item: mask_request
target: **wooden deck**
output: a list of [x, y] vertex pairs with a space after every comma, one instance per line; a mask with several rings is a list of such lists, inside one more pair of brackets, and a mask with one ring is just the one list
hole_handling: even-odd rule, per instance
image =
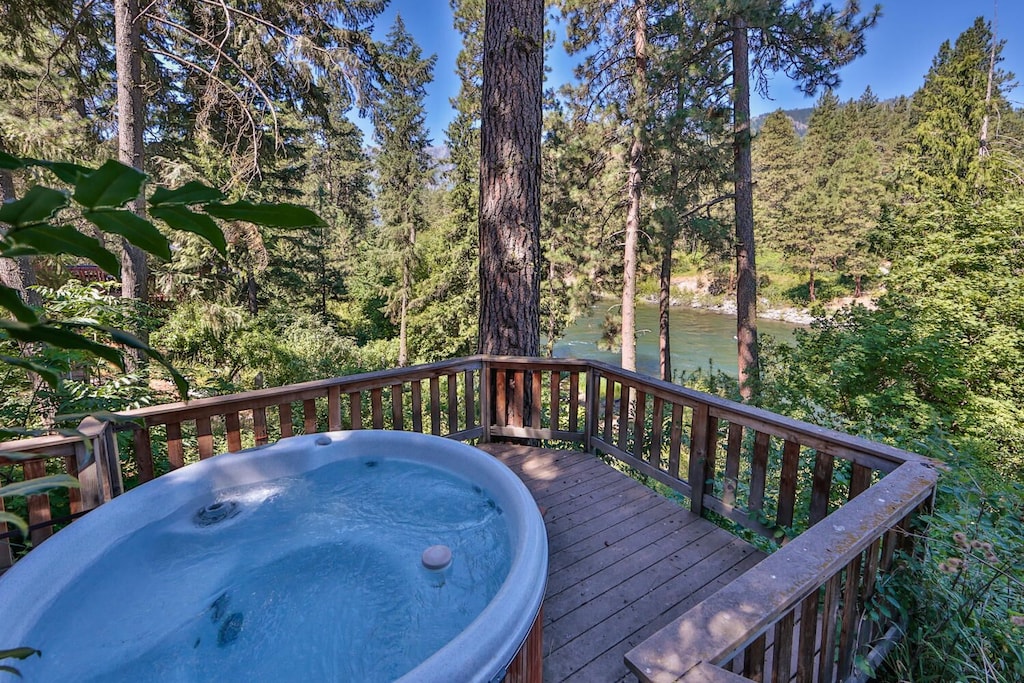
[[480, 447], [500, 459], [521, 477], [544, 512], [549, 542], [549, 569], [544, 611], [544, 680], [549, 683], [561, 681], [596, 683], [635, 680], [623, 662], [624, 653], [759, 562], [764, 556], [753, 547], [607, 465], [595, 456], [573, 451], [540, 449], [508, 444], [485, 444]]

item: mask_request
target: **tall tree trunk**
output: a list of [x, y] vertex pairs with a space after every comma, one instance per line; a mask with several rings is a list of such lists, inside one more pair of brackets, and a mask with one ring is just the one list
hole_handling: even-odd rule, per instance
[[246, 271], [246, 299], [248, 312], [254, 317], [259, 314], [258, 291], [258, 284], [253, 271], [250, 269]]
[[[139, 0], [115, 0], [114, 5], [117, 90], [118, 154], [121, 162], [142, 171], [144, 164], [143, 129], [145, 125], [141, 74], [142, 66], [141, 25]], [[144, 251], [122, 239], [122, 296], [146, 302], [148, 298], [148, 268]], [[136, 369], [144, 363], [145, 356], [133, 350], [128, 357], [129, 370]], [[145, 212], [145, 200], [141, 194], [129, 205], [132, 211], [141, 217]], [[144, 341], [148, 341], [148, 331], [141, 327], [133, 331]]]
[[666, 235], [663, 240], [659, 281], [659, 342], [660, 376], [666, 382], [672, 382], [672, 376], [670, 338], [670, 315], [672, 260], [673, 241], [670, 235]]
[[[19, 292], [23, 301], [30, 305], [37, 306], [42, 304], [40, 294], [28, 288], [36, 284], [34, 265], [30, 257], [26, 256], [14, 259], [0, 258], [0, 282], [6, 286]], [[15, 190], [13, 178], [9, 171], [0, 169], [0, 203], [7, 201], [13, 201], [15, 197]]]
[[811, 302], [816, 301], [816, 286], [815, 271], [812, 267], [809, 272], [809, 298]]
[[543, 69], [544, 0], [487, 0], [485, 12], [482, 102], [479, 218], [479, 270], [480, 280], [479, 351], [486, 354], [538, 356], [539, 352], [540, 250], [540, 157]]
[[749, 61], [746, 20], [736, 15], [733, 19], [732, 53], [734, 98], [734, 139], [733, 143], [735, 187], [737, 330], [740, 392], [744, 401], [748, 402], [754, 397], [759, 381], [759, 369], [756, 315], [757, 283], [755, 257], [750, 122]]
[[646, 94], [647, 41], [646, 35], [647, 9], [646, 0], [637, 0], [634, 6], [634, 49], [635, 65], [633, 75], [632, 112], [632, 140], [629, 157], [627, 193], [628, 197], [623, 263], [624, 267], [621, 312], [622, 319], [621, 340], [621, 364], [624, 370], [636, 371], [636, 336], [635, 313], [637, 257], [640, 225], [640, 209], [642, 189], [641, 164], [644, 152], [643, 129], [643, 104]]
[[402, 281], [402, 285], [400, 307], [400, 322], [399, 349], [397, 362], [399, 367], [405, 367], [408, 363], [407, 319], [409, 304], [409, 295], [411, 288], [411, 278], [410, 267], [408, 263], [403, 263]]
[[863, 292], [862, 283], [862, 279], [863, 277], [860, 273], [855, 276], [855, 291], [854, 296], [858, 298], [862, 296]]

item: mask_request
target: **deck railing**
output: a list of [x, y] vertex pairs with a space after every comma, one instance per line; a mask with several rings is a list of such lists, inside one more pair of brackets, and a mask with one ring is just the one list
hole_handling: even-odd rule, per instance
[[[570, 443], [630, 467], [666, 493], [687, 498], [690, 509], [781, 547], [760, 564], [627, 654], [627, 663], [642, 681], [740, 680], [811, 681], [847, 680], [890, 625], [886, 619], [868, 619], [881, 576], [892, 569], [898, 550], [909, 550], [908, 525], [916, 511], [931, 500], [937, 474], [931, 462], [914, 454], [631, 373], [603, 363], [577, 360], [477, 356], [430, 364], [144, 408], [123, 413], [133, 433], [119, 468], [113, 430], [127, 427], [87, 423], [89, 449], [78, 439], [52, 436], [0, 445], [0, 462], [30, 480], [61, 466], [85, 479], [71, 514], [86, 510], [120, 492], [122, 471], [128, 483], [142, 482], [193, 461], [300, 433], [363, 428], [410, 430], [478, 443], [504, 437]], [[54, 516], [43, 494], [27, 504], [33, 544], [48, 536]], [[21, 459], [3, 461], [4, 452], [19, 452]], [[0, 566], [10, 560], [0, 545]]]

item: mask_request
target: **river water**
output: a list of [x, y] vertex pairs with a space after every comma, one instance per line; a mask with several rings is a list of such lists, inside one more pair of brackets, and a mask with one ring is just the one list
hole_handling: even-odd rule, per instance
[[[672, 353], [672, 369], [677, 373], [694, 371], [699, 368], [707, 369], [711, 363], [715, 368], [736, 377], [737, 366], [736, 317], [687, 307], [677, 307], [670, 310], [670, 341]], [[596, 345], [602, 334], [602, 322], [607, 311], [618, 306], [618, 301], [601, 300], [584, 316], [571, 325], [556, 345], [554, 353], [556, 357], [600, 360], [618, 366], [621, 359], [620, 352], [600, 351]], [[659, 374], [658, 328], [658, 307], [652, 304], [638, 303], [636, 317], [637, 339], [637, 366], [640, 373], [655, 376]], [[769, 334], [783, 341], [792, 340], [794, 331], [800, 326], [777, 321], [758, 319], [758, 334]]]

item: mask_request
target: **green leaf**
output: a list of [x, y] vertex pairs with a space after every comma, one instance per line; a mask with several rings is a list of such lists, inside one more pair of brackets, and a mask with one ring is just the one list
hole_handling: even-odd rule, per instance
[[0, 307], [5, 308], [13, 314], [18, 321], [30, 324], [38, 322], [38, 318], [34, 310], [23, 301], [17, 291], [4, 285], [0, 285]]
[[322, 219], [315, 213], [306, 208], [290, 204], [255, 204], [245, 201], [240, 201], [232, 204], [224, 204], [214, 203], [204, 207], [207, 213], [221, 219], [246, 221], [262, 226], [286, 228], [297, 228], [326, 225]]
[[[28, 526], [22, 518], [15, 514], [3, 511], [0, 511], [0, 522], [10, 524], [17, 528], [20, 533], [24, 536], [28, 536], [29, 532]], [[4, 653], [12, 651], [4, 650], [0, 652], [0, 659], [5, 658]], [[7, 655], [12, 657], [17, 655]]]
[[0, 151], [0, 169], [7, 170], [16, 170], [24, 167], [24, 164], [16, 157]]
[[120, 207], [139, 196], [146, 175], [137, 170], [113, 160], [108, 160], [103, 166], [78, 181], [74, 195], [75, 200], [89, 209]]
[[4, 250], [4, 256], [47, 254], [66, 254], [90, 260], [106, 272], [116, 277], [120, 277], [120, 264], [118, 258], [104, 247], [99, 240], [81, 233], [71, 226], [38, 225], [16, 231], [9, 234], [9, 238], [14, 245], [8, 250]]
[[25, 496], [40, 494], [58, 488], [79, 488], [78, 480], [67, 474], [57, 474], [10, 484], [0, 487], [0, 497]]
[[69, 202], [66, 193], [40, 186], [34, 186], [20, 199], [0, 204], [0, 222], [7, 223], [16, 228], [40, 223], [46, 221], [58, 211], [68, 206]]
[[172, 190], [161, 187], [156, 189], [149, 200], [149, 204], [153, 207], [164, 205], [188, 205], [200, 203], [205, 204], [222, 200], [225, 196], [218, 190], [196, 181], [192, 181], [179, 188]]
[[166, 260], [170, 260], [171, 256], [168, 240], [153, 224], [129, 211], [123, 210], [94, 211], [84, 212], [84, 217], [105, 232], [118, 234], [124, 237], [130, 242], [147, 252]]
[[22, 660], [34, 655], [41, 656], [41, 652], [33, 648], [25, 647], [18, 647], [20, 648], [6, 649], [0, 649], [0, 659], [11, 658]]
[[32, 159], [24, 159], [25, 165], [32, 165], [42, 167], [47, 169], [63, 182], [73, 185], [79, 182], [79, 180], [87, 176], [93, 172], [93, 169], [83, 166], [71, 163], [63, 162], [54, 162]]
[[200, 214], [190, 211], [187, 207], [176, 205], [155, 206], [150, 209], [151, 215], [164, 221], [172, 228], [196, 234], [204, 238], [222, 254], [226, 255], [226, 241], [222, 231], [210, 217], [204, 214]]
[[76, 349], [86, 351], [106, 360], [123, 370], [124, 364], [120, 352], [115, 349], [93, 341], [76, 333], [49, 325], [39, 324], [32, 325], [8, 320], [0, 320], [0, 330], [4, 330], [13, 339], [24, 342], [38, 342], [45, 343], [57, 348], [66, 349]]
[[869, 677], [874, 677], [876, 672], [875, 672], [874, 668], [869, 661], [864, 655], [857, 654], [854, 659], [854, 665], [864, 674]]
[[57, 389], [60, 383], [59, 372], [51, 366], [29, 359], [25, 358], [0, 355], [0, 362], [7, 365], [21, 368], [38, 375], [52, 388]]

